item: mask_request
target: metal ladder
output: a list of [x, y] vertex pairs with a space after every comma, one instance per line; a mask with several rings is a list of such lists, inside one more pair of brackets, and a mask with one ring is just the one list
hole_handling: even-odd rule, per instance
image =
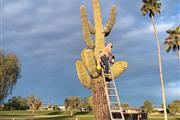
[[113, 75], [110, 68], [109, 73], [109, 74], [110, 75], [106, 76], [103, 69], [102, 70], [102, 74], [104, 79], [105, 87], [105, 91], [106, 97], [108, 104], [108, 106], [110, 114], [111, 120], [125, 120], [122, 109], [119, 96], [117, 90]]

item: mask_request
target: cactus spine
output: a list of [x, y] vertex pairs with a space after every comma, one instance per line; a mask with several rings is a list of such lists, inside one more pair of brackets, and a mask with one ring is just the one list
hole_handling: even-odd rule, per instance
[[[84, 5], [81, 5], [80, 9], [82, 26], [83, 36], [87, 48], [82, 51], [81, 56], [81, 60], [76, 61], [76, 66], [78, 77], [82, 85], [84, 85], [86, 88], [91, 89], [93, 97], [93, 101], [94, 107], [93, 105], [94, 115], [94, 119], [97, 120], [110, 120], [108, 106], [105, 94], [104, 83], [103, 77], [102, 77], [100, 72], [96, 69], [96, 66], [100, 64], [99, 61], [99, 53], [104, 49], [105, 45], [105, 37], [108, 36], [115, 22], [116, 16], [116, 6], [112, 6], [111, 14], [107, 24], [105, 27], [103, 27], [100, 7], [99, 0], [92, 0], [93, 7], [94, 13], [94, 22], [95, 26], [94, 28], [88, 19], [87, 20], [86, 10]], [[118, 61], [111, 67], [113, 75], [116, 78], [126, 70], [128, 66], [127, 62], [123, 61]], [[90, 34], [95, 35], [95, 41], [93, 41], [90, 35]]]

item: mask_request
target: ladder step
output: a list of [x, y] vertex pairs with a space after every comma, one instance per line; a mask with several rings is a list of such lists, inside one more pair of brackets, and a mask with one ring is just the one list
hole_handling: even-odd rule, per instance
[[121, 104], [118, 102], [111, 102], [109, 103], [116, 104]]
[[115, 86], [115, 83], [111, 82], [106, 82], [106, 85]]
[[114, 118], [111, 120], [124, 120], [121, 118]]
[[111, 113], [118, 113], [122, 111], [119, 110], [111, 110]]
[[113, 86], [109, 86], [109, 87], [106, 88], [108, 89], [117, 89]]
[[107, 86], [108, 84], [112, 85], [115, 85], [115, 83], [111, 82], [106, 82]]
[[122, 109], [121, 108], [117, 106], [116, 108], [116, 106], [112, 106], [111, 111], [112, 112], [121, 112]]
[[114, 88], [108, 88], [106, 89], [115, 90], [115, 88]]
[[109, 97], [119, 97], [116, 95], [109, 95]]

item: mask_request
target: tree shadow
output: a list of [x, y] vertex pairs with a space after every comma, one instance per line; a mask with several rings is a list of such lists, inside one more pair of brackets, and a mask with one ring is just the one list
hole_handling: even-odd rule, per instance
[[[32, 119], [35, 120], [72, 120], [73, 118], [74, 117], [66, 116], [57, 116], [59, 117], [46, 118], [42, 118]], [[28, 120], [33, 120], [31, 119], [25, 119]]]
[[45, 115], [58, 115], [62, 113], [61, 111], [56, 111], [54, 112], [48, 113]]
[[74, 113], [74, 115], [86, 115], [90, 113], [91, 112], [78, 112]]
[[20, 116], [18, 117], [25, 116], [36, 116], [34, 115], [24, 115], [26, 114], [21, 115], [17, 115], [13, 114], [14, 115], [0, 115], [0, 116], [5, 117], [11, 117], [15, 116], [17, 117]]

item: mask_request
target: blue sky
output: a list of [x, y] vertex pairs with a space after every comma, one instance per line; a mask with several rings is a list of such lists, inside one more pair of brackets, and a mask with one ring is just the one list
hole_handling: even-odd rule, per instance
[[[44, 103], [52, 102], [51, 103], [63, 104], [64, 98], [68, 96], [79, 96], [83, 97], [91, 95], [90, 91], [81, 85], [77, 77], [75, 67], [75, 61], [80, 58], [80, 54], [85, 46], [82, 36], [80, 16], [79, 8], [82, 3], [86, 5], [89, 20], [93, 22], [93, 14], [92, 5], [90, 0], [72, 0], [68, 1], [60, 0], [3, 0], [2, 24], [1, 25], [3, 29], [2, 33], [3, 39], [2, 46], [5, 52], [15, 52], [19, 58], [22, 65], [22, 76], [18, 81], [12, 93], [8, 98], [15, 96], [21, 96], [26, 97], [32, 94], [40, 97]], [[129, 67], [125, 73], [116, 80], [117, 87], [120, 94], [121, 103], [127, 102], [133, 106], [141, 106], [146, 98], [158, 105], [162, 104], [157, 54], [156, 42], [155, 42], [151, 20], [147, 17], [142, 17], [140, 12], [141, 0], [101, 0], [102, 15], [104, 25], [105, 25], [110, 13], [111, 5], [116, 3], [118, 10], [116, 23], [109, 37], [106, 38], [106, 42], [112, 42], [114, 47], [113, 52], [118, 60], [124, 60], [129, 63]], [[160, 15], [155, 17], [155, 20], [161, 44], [162, 58], [165, 86], [167, 102], [169, 103], [175, 99], [180, 99], [180, 67], [178, 61], [177, 53], [170, 52], [168, 55], [164, 50], [163, 43], [167, 35], [165, 31], [176, 27], [180, 21], [180, 9], [178, 5], [179, 0], [161, 0], [162, 4], [162, 10]]]

